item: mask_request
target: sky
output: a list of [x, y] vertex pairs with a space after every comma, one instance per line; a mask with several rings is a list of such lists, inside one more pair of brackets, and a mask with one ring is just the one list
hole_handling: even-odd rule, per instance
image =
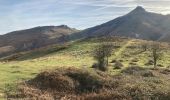
[[17, 30], [26, 29], [38, 26], [43, 26], [56, 25], [54, 26], [63, 25], [67, 25], [70, 27], [80, 29], [80, 30], [95, 26], [104, 23], [122, 15], [126, 14], [138, 6], [143, 6], [147, 11], [159, 13], [164, 14], [170, 14], [170, 0], [0, 0], [0, 34], [4, 34], [13, 31]]

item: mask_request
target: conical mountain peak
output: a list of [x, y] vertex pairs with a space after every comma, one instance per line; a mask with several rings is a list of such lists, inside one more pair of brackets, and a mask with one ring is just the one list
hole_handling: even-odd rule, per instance
[[135, 9], [130, 12], [131, 13], [143, 13], [147, 11], [141, 6], [137, 6]]
[[145, 9], [141, 6], [137, 6], [134, 11], [145, 11]]

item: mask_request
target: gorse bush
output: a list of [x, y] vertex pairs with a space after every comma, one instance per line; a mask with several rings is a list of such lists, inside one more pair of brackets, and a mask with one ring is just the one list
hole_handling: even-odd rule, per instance
[[[68, 68], [70, 69], [60, 69], [51, 71], [47, 71], [43, 72], [38, 75], [33, 79], [20, 86], [20, 90], [17, 95], [12, 97], [22, 98], [21, 100], [25, 98], [30, 98], [48, 100], [103, 100], [169, 100], [170, 98], [170, 83], [169, 76], [170, 78], [170, 73], [169, 69], [154, 69], [144, 68], [136, 66], [134, 66], [122, 70], [120, 74], [113, 76], [98, 70], [97, 71], [91, 70], [90, 71], [78, 69]], [[28, 99], [31, 100], [33, 99]]]
[[119, 61], [116, 61], [114, 65], [113, 64], [114, 69], [120, 69], [125, 66]]

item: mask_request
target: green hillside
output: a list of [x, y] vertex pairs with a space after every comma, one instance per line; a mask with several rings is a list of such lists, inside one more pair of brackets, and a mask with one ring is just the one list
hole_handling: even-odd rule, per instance
[[[30, 52], [26, 52], [7, 57], [5, 60], [1, 60], [0, 65], [0, 93], [2, 94], [7, 84], [14, 85], [18, 82], [22, 81], [23, 80], [27, 80], [34, 77], [40, 72], [49, 69], [53, 69], [63, 67], [67, 67], [86, 68], [90, 68], [93, 64], [95, 61], [92, 56], [91, 53], [95, 46], [96, 46], [102, 42], [110, 42], [116, 45], [113, 52], [111, 57], [109, 58], [109, 62], [113, 61], [111, 60], [116, 60], [121, 62], [125, 67], [132, 66], [136, 65], [144, 67], [153, 67], [153, 65], [149, 65], [147, 64], [148, 62], [151, 58], [151, 51], [147, 50], [148, 51], [143, 51], [143, 50], [140, 46], [144, 43], [150, 44], [149, 43], [151, 42], [141, 40], [131, 39], [124, 38], [112, 37], [112, 39], [100, 38], [96, 38], [78, 41], [63, 45], [64, 46], [53, 46], [36, 50]], [[168, 47], [166, 43], [162, 43], [165, 49], [162, 51], [163, 53], [161, 60], [158, 62], [160, 67], [168, 67], [170, 64], [170, 52]], [[108, 73], [112, 74], [116, 74], [121, 70], [114, 70], [113, 67], [113, 63], [109, 63], [109, 68]]]

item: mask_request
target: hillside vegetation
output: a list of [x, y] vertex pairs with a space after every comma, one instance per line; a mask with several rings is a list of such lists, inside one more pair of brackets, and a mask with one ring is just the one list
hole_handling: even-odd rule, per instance
[[[152, 41], [148, 41], [133, 39], [125, 38], [113, 37], [108, 40], [107, 38], [94, 38], [86, 39], [74, 42], [61, 46], [55, 45], [51, 47], [45, 48], [40, 49], [28, 52], [24, 52], [10, 56], [7, 57], [1, 60], [0, 65], [0, 76], [1, 74], [0, 81], [0, 87], [1, 93], [3, 96], [5, 90], [6, 91], [15, 90], [15, 87], [17, 83], [21, 83], [23, 81], [28, 80], [33, 78], [39, 73], [46, 70], [62, 68], [70, 68], [86, 69], [92, 71], [94, 70], [90, 67], [97, 61], [94, 60], [92, 55], [91, 53], [94, 49], [95, 46], [101, 43], [102, 42], [100, 41], [113, 43], [115, 47], [112, 53], [112, 55], [109, 59], [109, 70], [105, 73], [109, 75], [109, 77], [114, 77], [111, 75], [117, 75], [121, 74], [123, 70], [130, 66], [140, 66], [144, 68], [153, 68], [153, 66], [151, 54], [152, 51], [149, 50], [143, 51], [142, 44], [146, 44], [152, 43]], [[149, 69], [147, 70], [152, 70], [150, 71], [157, 74], [152, 76], [156, 76], [156, 82], [158, 76], [158, 80], [163, 78], [166, 77], [165, 79], [161, 80], [161, 86], [168, 86], [169, 82], [165, 83], [164, 82], [169, 78], [167, 78], [169, 74], [166, 75], [162, 74], [159, 76], [161, 72], [164, 71], [164, 68], [168, 68], [170, 65], [170, 56], [169, 45], [166, 43], [161, 43], [164, 49], [161, 51], [163, 54], [161, 58], [158, 62], [158, 67], [162, 69], [157, 71]], [[114, 69], [115, 63], [115, 61], [119, 61], [123, 66], [123, 68], [121, 69]], [[124, 75], [120, 78], [124, 78], [132, 79], [133, 75], [128, 76]], [[143, 83], [150, 84], [144, 81], [151, 79], [151, 82], [153, 78], [148, 77], [141, 80], [145, 82]], [[138, 86], [139, 83], [135, 83], [137, 84], [133, 87]], [[125, 85], [126, 82], [121, 83]], [[139, 80], [135, 80], [137, 81], [141, 81], [140, 78]], [[166, 72], [169, 73], [169, 70]], [[161, 91], [159, 92], [163, 92], [165, 91]], [[121, 79], [120, 80], [119, 82], [121, 82]], [[128, 85], [127, 83], [125, 86]], [[137, 79], [136, 76], [135, 79]], [[133, 80], [128, 80], [131, 81]], [[157, 85], [152, 85], [155, 86]], [[162, 87], [165, 88], [167, 87]], [[90, 93], [89, 96], [91, 95]], [[123, 93], [122, 96], [124, 95]]]
[[66, 69], [64, 68], [51, 71], [46, 71], [39, 74], [33, 79], [26, 82], [26, 83], [19, 85], [17, 92], [17, 94], [8, 94], [9, 98], [11, 97], [15, 98], [15, 97], [23, 99], [28, 98], [32, 100], [38, 99], [49, 100], [104, 100], [169, 100], [170, 98], [170, 83], [169, 79], [170, 75], [170, 70], [166, 69], [156, 69], [136, 67], [128, 67], [120, 72], [120, 74], [112, 76], [112, 75], [100, 71], [96, 71], [87, 69], [80, 69], [70, 68]]

